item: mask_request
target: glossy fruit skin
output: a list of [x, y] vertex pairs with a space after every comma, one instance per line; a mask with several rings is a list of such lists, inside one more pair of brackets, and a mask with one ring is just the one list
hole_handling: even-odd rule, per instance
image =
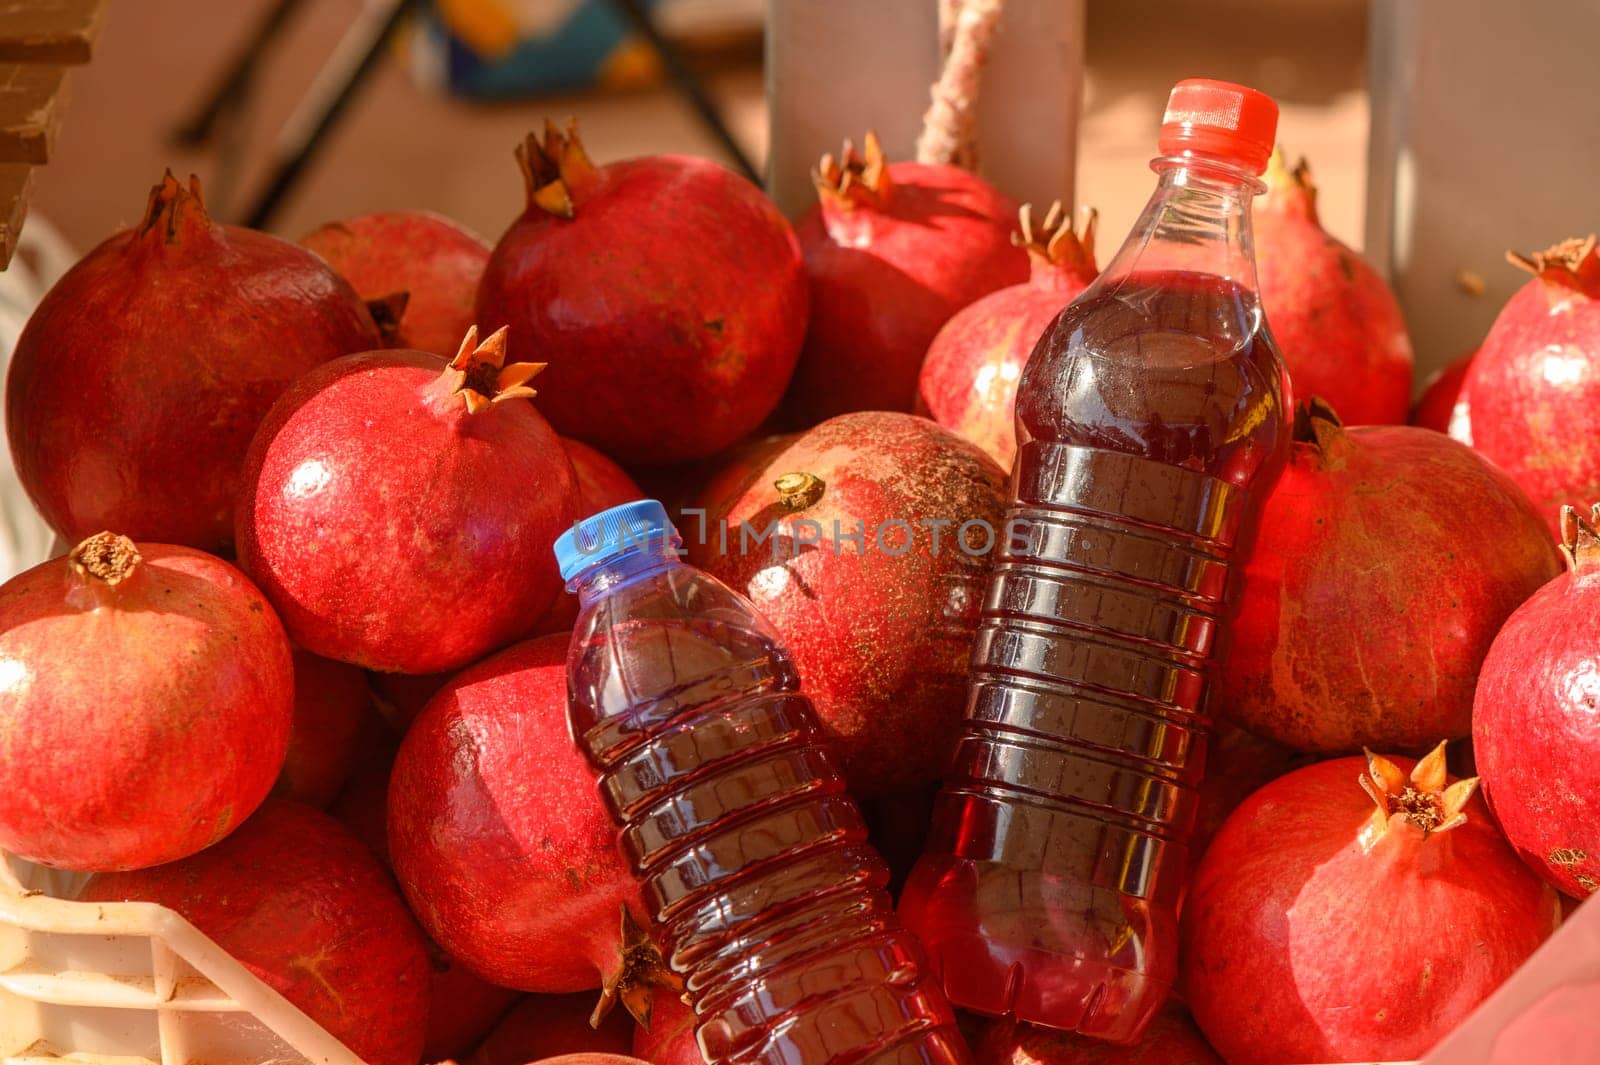
[[654, 1065], [706, 1065], [695, 1036], [695, 1018], [692, 1010], [680, 1000], [667, 996], [657, 996], [649, 1030], [637, 1025], [632, 1034], [632, 1054]]
[[792, 373], [805, 331], [808, 295], [799, 246], [787, 220], [754, 184], [708, 160], [666, 154], [611, 163], [571, 182], [573, 218], [562, 219], [533, 204], [497, 243], [478, 292], [477, 320], [492, 329], [509, 324], [513, 360], [549, 362], [539, 381], [538, 406], [562, 435], [581, 439], [626, 464], [659, 465], [713, 454], [754, 430], [775, 407]]
[[1137, 1046], [1119, 1046], [1073, 1034], [1009, 1021], [989, 1022], [974, 1047], [975, 1065], [1224, 1065], [1181, 1005], [1171, 1000], [1154, 1017]]
[[[1357, 839], [1375, 809], [1357, 782], [1367, 763], [1359, 756], [1319, 762], [1278, 779], [1255, 793], [1228, 819], [1199, 867], [1183, 911], [1182, 979], [1189, 1008], [1210, 1042], [1229, 1065], [1408, 1059], [1421, 1056], [1503, 982], [1544, 940], [1560, 921], [1556, 895], [1518, 861], [1476, 796], [1468, 803], [1466, 824], [1425, 837], [1411, 825], [1392, 826], [1366, 854]], [[1409, 772], [1409, 760], [1393, 759]]]
[[[593, 991], [564, 995], [527, 995], [505, 1015], [471, 1055], [465, 1058], [464, 1065], [520, 1065], [558, 1055], [584, 1053], [628, 1055], [634, 1043], [635, 1025], [626, 1012], [619, 1009], [611, 1011], [598, 1028], [590, 1027], [590, 1017], [597, 1000]], [[668, 997], [657, 998], [657, 1011]]]
[[458, 668], [529, 633], [561, 589], [550, 546], [573, 517], [576, 497], [572, 469], [553, 430], [529, 403], [515, 398], [471, 415], [459, 396], [441, 394], [443, 360], [424, 352], [374, 351], [336, 360], [299, 379], [267, 415], [247, 457], [237, 536], [240, 563], [262, 586], [296, 643], [322, 656], [380, 671], [429, 673]]
[[[1000, 538], [1006, 487], [1004, 474], [982, 450], [918, 416], [889, 412], [858, 412], [825, 421], [770, 457], [727, 502], [707, 515], [708, 543], [685, 533], [688, 560], [751, 598], [778, 632], [831, 739], [852, 793], [864, 799], [908, 790], [942, 775], [963, 716], [966, 669], [988, 566], [981, 533], [972, 529], [966, 550], [957, 542], [964, 522], [987, 522]], [[810, 473], [825, 485], [816, 503], [792, 510], [782, 505], [773, 481], [787, 473]], [[859, 525], [865, 528], [863, 544], [848, 540]]]
[[1466, 446], [1430, 431], [1397, 425], [1343, 429], [1318, 417], [1316, 440], [1296, 439], [1289, 464], [1263, 508], [1256, 549], [1245, 569], [1232, 642], [1219, 676], [1215, 704], [1234, 724], [1297, 750], [1327, 754], [1372, 749], [1417, 751], [1469, 733], [1475, 679], [1494, 634], [1515, 608], [1560, 570], [1560, 559], [1539, 515], [1508, 477]]
[[173, 542], [224, 554], [232, 550], [233, 512], [245, 450], [260, 420], [292, 380], [331, 358], [377, 346], [377, 333], [366, 308], [349, 285], [312, 253], [266, 233], [210, 223], [195, 189], [185, 190], [171, 176], [154, 191], [145, 224], [116, 234], [84, 256], [41, 300], [18, 340], [6, 385], [6, 426], [17, 474], [40, 513], [68, 544], [108, 528], [138, 541]]
[[1460, 398], [1469, 408], [1472, 446], [1506, 471], [1532, 500], [1557, 536], [1560, 506], [1600, 500], [1600, 277], [1584, 293], [1535, 277], [1513, 294], [1491, 327], [1463, 383]]
[[1218, 831], [1235, 809], [1259, 788], [1309, 761], [1308, 757], [1278, 743], [1252, 734], [1223, 719], [1217, 721], [1206, 751], [1205, 773], [1200, 785], [1194, 831], [1190, 838], [1191, 866], [1197, 866]]
[[1286, 171], [1280, 176], [1268, 171], [1269, 193], [1254, 206], [1254, 228], [1258, 289], [1271, 331], [1281, 350], [1298, 398], [1320, 397], [1336, 409], [1347, 425], [1404, 424], [1407, 418], [1412, 390], [1413, 352], [1403, 316], [1395, 296], [1375, 269], [1360, 255], [1322, 229], [1315, 210], [1315, 189]]
[[791, 421], [803, 428], [842, 413], [864, 410], [911, 411], [915, 403], [921, 363], [937, 332], [960, 308], [989, 293], [1028, 280], [1028, 255], [1009, 239], [1018, 211], [1014, 203], [976, 175], [953, 166], [898, 162], [887, 166], [891, 188], [885, 206], [860, 203], [847, 207], [827, 195], [796, 224], [812, 292], [809, 329], [786, 404]]
[[[576, 517], [580, 519], [617, 505], [643, 498], [645, 494], [624, 470], [604, 454], [577, 440], [562, 438], [561, 442], [573, 467], [577, 496]], [[536, 635], [571, 631], [578, 612], [577, 595], [561, 594], [556, 598], [536, 629]]]
[[217, 846], [183, 861], [143, 871], [96, 876], [82, 895], [87, 901], [149, 900], [174, 909], [371, 1065], [414, 1065], [421, 1057], [428, 1004], [428, 963], [422, 936], [385, 871], [363, 844], [329, 816], [304, 805], [277, 799], [269, 801], [245, 826]]
[[289, 741], [294, 696], [290, 646], [272, 608], [241, 571], [213, 556], [179, 545], [139, 544], [140, 561], [130, 575], [113, 586], [74, 573], [67, 557], [44, 562], [0, 586], [0, 666], [7, 678], [0, 700], [0, 847], [39, 864], [84, 871], [131, 870], [181, 859], [221, 840], [262, 804], [278, 775]]
[[1470, 413], [1467, 407], [1459, 402], [1462, 389], [1467, 373], [1477, 353], [1476, 349], [1457, 358], [1430, 377], [1412, 409], [1409, 421], [1411, 425], [1449, 434], [1471, 446]]
[[371, 705], [365, 673], [356, 667], [316, 656], [297, 648], [293, 650], [294, 684], [294, 709], [288, 751], [272, 794], [324, 809], [337, 797], [350, 773], [360, 744], [364, 719]]
[[1018, 381], [1036, 342], [1059, 312], [1086, 287], [1095, 274], [1092, 265], [1080, 271], [1035, 261], [1029, 281], [990, 293], [958, 311], [940, 329], [930, 345], [919, 375], [917, 410], [958, 435], [978, 445], [1005, 470], [1011, 469], [1016, 451], [1014, 408]]
[[1591, 558], [1578, 568], [1555, 578], [1513, 613], [1497, 635], [1482, 668], [1473, 715], [1473, 744], [1486, 798], [1507, 837], [1524, 861], [1558, 889], [1575, 898], [1587, 898], [1600, 889], [1600, 825], [1595, 816], [1596, 797], [1600, 795], [1600, 730], [1595, 719], [1600, 698], [1600, 569]]
[[349, 283], [363, 300], [374, 300], [401, 291], [408, 297], [391, 346], [425, 351], [447, 358], [454, 355], [468, 327], [473, 325], [476, 290], [489, 257], [490, 245], [481, 237], [446, 217], [427, 211], [393, 211], [364, 214], [325, 224], [300, 239], [300, 244], [321, 256]]
[[504, 986], [545, 994], [594, 990], [617, 968], [622, 906], [637, 906], [637, 888], [617, 849], [615, 828], [601, 803], [592, 772], [569, 739], [566, 723], [566, 634], [555, 634], [518, 644], [458, 675], [431, 700], [404, 739], [389, 785], [389, 847], [396, 874], [422, 924], [446, 950], [484, 978]]

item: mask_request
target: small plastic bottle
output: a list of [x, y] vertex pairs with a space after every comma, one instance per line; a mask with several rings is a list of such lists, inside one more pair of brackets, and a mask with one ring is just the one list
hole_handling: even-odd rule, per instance
[[621, 829], [620, 842], [664, 937], [669, 964], [685, 978], [703, 1054], [711, 1062], [816, 1065], [858, 1063], [966, 1063], [969, 1054], [917, 941], [900, 924], [887, 891], [888, 869], [866, 840], [864, 823], [839, 774], [789, 656], [750, 601], [678, 558], [681, 541], [659, 502], [644, 500], [603, 511], [563, 534], [555, 548], [563, 578], [581, 600], [568, 663], [569, 719], [572, 737], [600, 774], [600, 793]]
[[953, 1005], [1122, 1043], [1134, 1042], [1169, 993], [1176, 966], [1176, 921], [1209, 725], [1205, 696], [1236, 596], [1237, 575], [1263, 500], [1287, 458], [1289, 385], [1256, 294], [1250, 206], [1273, 144], [1278, 109], [1269, 97], [1240, 85], [1193, 79], [1174, 88], [1160, 133], [1157, 188], [1122, 248], [1097, 281], [1061, 312], [1037, 343], [1019, 384], [1013, 500], [990, 579], [972, 659], [965, 730], [936, 807], [930, 840], [902, 895], [901, 914], [922, 941]]

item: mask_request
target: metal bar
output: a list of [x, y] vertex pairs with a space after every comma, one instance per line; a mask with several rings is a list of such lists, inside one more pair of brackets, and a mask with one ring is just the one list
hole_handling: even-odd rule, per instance
[[231, 61], [217, 84], [193, 116], [178, 127], [173, 136], [176, 144], [188, 146], [200, 145], [209, 141], [223, 115], [246, 95], [257, 68], [268, 47], [304, 0], [276, 0], [264, 14], [251, 35]]

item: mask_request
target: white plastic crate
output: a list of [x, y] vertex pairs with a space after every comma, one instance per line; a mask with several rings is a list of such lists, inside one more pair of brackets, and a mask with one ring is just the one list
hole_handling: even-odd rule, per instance
[[0, 852], [0, 1063], [22, 1065], [69, 1060], [117, 1065], [361, 1065], [356, 1055], [173, 910], [150, 903], [95, 903], [72, 901], [87, 877], [40, 867]]

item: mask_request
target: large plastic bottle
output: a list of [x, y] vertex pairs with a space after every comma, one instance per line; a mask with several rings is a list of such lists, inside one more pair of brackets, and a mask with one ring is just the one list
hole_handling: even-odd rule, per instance
[[1204, 700], [1234, 597], [1235, 577], [1261, 505], [1288, 454], [1288, 381], [1256, 296], [1250, 208], [1272, 147], [1278, 108], [1268, 96], [1241, 86], [1194, 79], [1174, 88], [1159, 139], [1158, 186], [1126, 242], [1100, 278], [1059, 315], [1038, 342], [1020, 380], [1013, 495], [972, 656], [966, 726], [935, 812], [931, 838], [901, 898], [901, 915], [920, 936], [953, 1005], [1123, 1043], [1135, 1041], [1168, 994], [1175, 970], [1176, 922], [1209, 724]]
[[888, 870], [872, 847], [788, 655], [750, 601], [678, 558], [681, 541], [659, 502], [645, 500], [612, 508], [581, 522], [555, 544], [563, 578], [581, 601], [567, 668], [571, 735], [600, 774], [601, 795], [621, 828], [620, 842], [665, 938], [669, 965], [685, 976], [704, 1056], [711, 1063], [942, 1065], [970, 1060], [954, 1017], [914, 937], [901, 926], [887, 892]]

